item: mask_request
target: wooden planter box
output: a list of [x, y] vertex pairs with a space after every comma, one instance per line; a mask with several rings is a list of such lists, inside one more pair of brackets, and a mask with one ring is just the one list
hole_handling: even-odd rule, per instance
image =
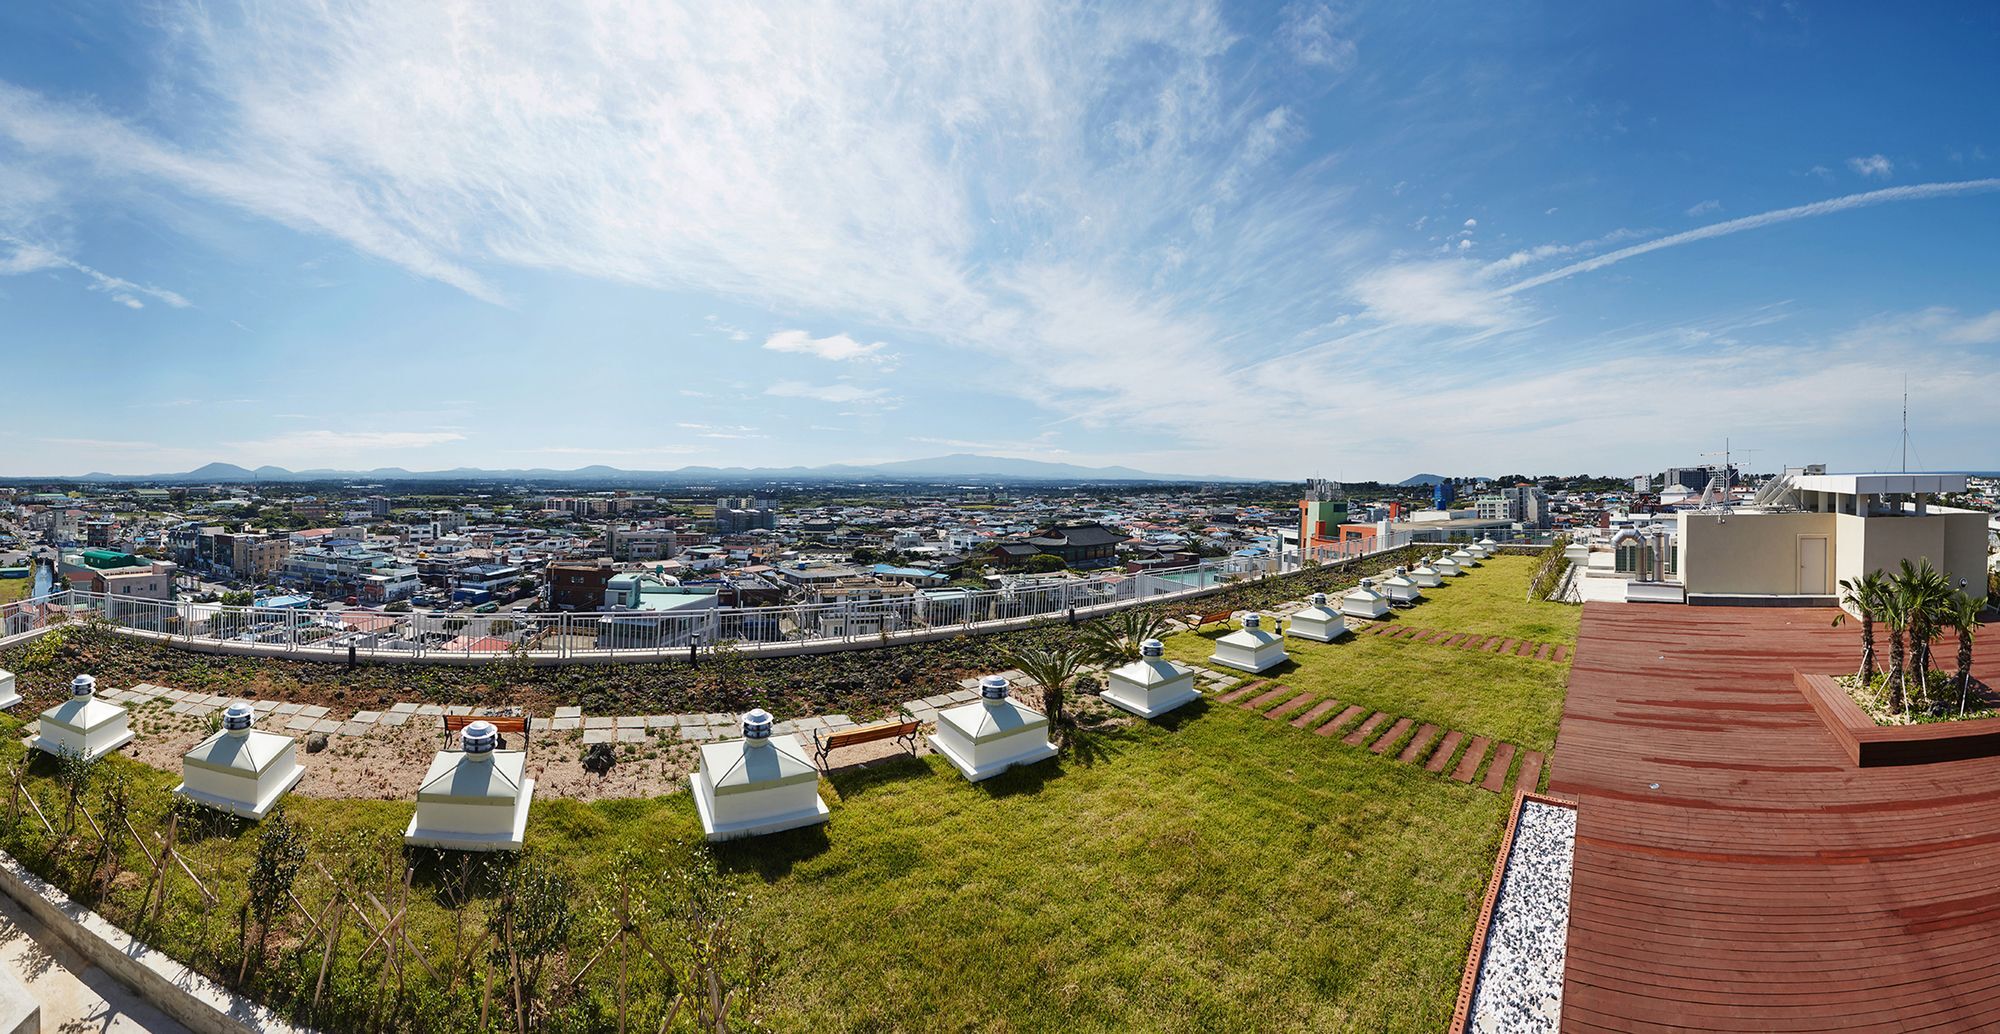
[[1904, 726], [1879, 726], [1858, 706], [1832, 676], [1795, 672], [1795, 684], [1852, 764], [1861, 767], [1921, 764], [2000, 755], [2000, 717]]

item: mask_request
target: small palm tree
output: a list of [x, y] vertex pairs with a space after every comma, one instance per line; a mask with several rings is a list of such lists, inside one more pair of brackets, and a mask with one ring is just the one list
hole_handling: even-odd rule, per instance
[[1906, 634], [1908, 630], [1907, 595], [1892, 588], [1884, 592], [1878, 603], [1877, 613], [1890, 632], [1890, 667], [1886, 675], [1888, 694], [1888, 709], [1891, 714], [1901, 714], [1904, 710], [1904, 674]]
[[1013, 651], [1009, 656], [1013, 666], [1041, 686], [1043, 708], [1053, 733], [1060, 735], [1068, 720], [1066, 704], [1069, 691], [1085, 664], [1083, 651], [1069, 645], [1049, 648], [1024, 648]]
[[1961, 693], [1960, 716], [1964, 714], [1968, 700], [1975, 639], [1979, 626], [1983, 602], [1971, 594], [1961, 592], [1957, 596], [1950, 617], [1950, 622], [1958, 637], [1955, 678]]
[[1148, 639], [1163, 639], [1168, 632], [1168, 619], [1160, 614], [1134, 609], [1121, 612], [1083, 626], [1080, 648], [1086, 663], [1110, 667], [1115, 667], [1140, 658], [1140, 643]]
[[1935, 709], [1936, 704], [1929, 699], [1929, 677], [1933, 655], [1932, 645], [1948, 625], [1957, 594], [1946, 577], [1925, 558], [1913, 564], [1906, 558], [1893, 578], [1893, 593], [1901, 598], [1909, 652], [1908, 665], [1902, 675], [1906, 697], [1909, 676], [1913, 671], [1927, 706]]
[[[1874, 627], [1884, 594], [1888, 588], [1888, 579], [1878, 570], [1854, 579], [1840, 580], [1841, 602], [1859, 614], [1861, 625], [1862, 658], [1858, 677], [1863, 686], [1870, 685], [1875, 674], [1875, 652]], [[1835, 627], [1847, 621], [1847, 610], [1842, 610], [1834, 619]]]

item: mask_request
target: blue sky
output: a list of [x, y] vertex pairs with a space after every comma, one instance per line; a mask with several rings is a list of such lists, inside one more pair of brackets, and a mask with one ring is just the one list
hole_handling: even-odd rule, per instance
[[156, 472], [211, 462], [346, 467], [770, 465], [896, 459], [963, 451], [1244, 476], [1398, 478], [1414, 472], [1633, 472], [1692, 462], [1728, 437], [1760, 467], [1818, 461], [1853, 470], [1896, 464], [1901, 381], [1909, 376], [1919, 466], [2000, 468], [1989, 421], [2000, 392], [2000, 120], [2000, 6], [1958, 5], [1638, 4], [1128, 5], [826, 3], [662, 6], [387, 2], [344, 5], [83, 4], [0, 6], [0, 377], [14, 390], [0, 434], [0, 473]]

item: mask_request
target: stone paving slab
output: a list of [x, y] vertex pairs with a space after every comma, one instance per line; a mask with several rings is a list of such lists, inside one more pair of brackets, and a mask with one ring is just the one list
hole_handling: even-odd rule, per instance
[[623, 743], [643, 743], [647, 738], [647, 733], [643, 727], [620, 727], [615, 730], [617, 741]]
[[473, 710], [471, 706], [454, 704], [445, 706], [445, 714], [453, 716], [470, 716]]
[[684, 739], [694, 742], [706, 742], [724, 738], [723, 734], [716, 727], [707, 725], [682, 725], [681, 734]]
[[351, 721], [339, 723], [338, 731], [341, 735], [352, 736], [364, 735], [375, 728], [374, 724]]
[[581, 724], [581, 717], [568, 717], [559, 715], [550, 719], [549, 728], [553, 731], [566, 731], [578, 729]]
[[1367, 712], [1365, 709], [1357, 705], [1351, 705], [1343, 710], [1330, 721], [1314, 730], [1315, 734], [1321, 736], [1332, 736], [1340, 729]]
[[1393, 744], [1398, 742], [1414, 723], [1409, 717], [1399, 719], [1368, 748], [1372, 753], [1384, 755]]
[[1463, 739], [1463, 733], [1456, 731], [1448, 731], [1425, 765], [1426, 770], [1435, 774], [1442, 773]]
[[1462, 783], [1470, 783], [1477, 771], [1490, 745], [1490, 741], [1485, 736], [1474, 736], [1451, 774], [1451, 778]]
[[378, 722], [382, 716], [380, 712], [369, 710], [355, 712], [350, 721], [366, 725], [372, 725]]
[[1514, 785], [1515, 792], [1537, 792], [1545, 759], [1542, 753], [1534, 751], [1523, 751]]
[[391, 706], [390, 710], [392, 713], [411, 714], [417, 710], [419, 705], [412, 703], [396, 703]]
[[844, 714], [831, 714], [823, 717], [827, 728], [855, 725], [854, 721], [848, 716]]
[[1515, 745], [1508, 742], [1500, 742], [1495, 747], [1485, 776], [1480, 783], [1481, 788], [1494, 792], [1499, 792], [1506, 786], [1506, 782], [1516, 751]]
[[646, 727], [652, 730], [677, 728], [681, 722], [678, 715], [650, 715], [645, 718]]
[[556, 707], [553, 717], [556, 719], [575, 718], [581, 719], [582, 715], [582, 708], [579, 706]]
[[646, 726], [646, 720], [644, 716], [620, 716], [615, 719], [615, 727], [621, 730], [643, 730]]
[[1265, 685], [1264, 679], [1248, 683], [1221, 695], [1218, 699], [1223, 703], [1234, 703]]
[[287, 731], [300, 732], [306, 732], [310, 731], [315, 720], [309, 717], [301, 715], [293, 715], [286, 723], [284, 727]]
[[1313, 693], [1305, 692], [1288, 701], [1263, 713], [1265, 718], [1275, 720], [1281, 719], [1306, 706], [1313, 698]]
[[314, 719], [310, 731], [319, 733], [332, 734], [340, 730], [342, 723], [328, 719]]
[[397, 712], [393, 711], [382, 715], [376, 724], [379, 726], [398, 727], [408, 722], [412, 716], [410, 712]]
[[1241, 707], [1248, 710], [1260, 711], [1287, 697], [1295, 691], [1289, 687], [1282, 685], [1274, 685], [1266, 691], [1240, 703]]
[[615, 736], [615, 729], [608, 728], [594, 728], [584, 730], [582, 741], [585, 745], [591, 745], [599, 743], [611, 743]]
[[1328, 698], [1315, 705], [1310, 709], [1289, 722], [1294, 728], [1305, 729], [1328, 713], [1341, 706], [1341, 702], [1336, 699]]
[[445, 713], [443, 708], [439, 705], [433, 704], [420, 704], [415, 711], [414, 714], [421, 717], [437, 717], [441, 716]]
[[300, 714], [312, 717], [317, 719], [325, 717], [331, 713], [331, 708], [325, 706], [313, 705], [301, 709]]
[[610, 716], [591, 716], [584, 719], [583, 726], [586, 730], [616, 729], [616, 723], [615, 718]]
[[1352, 746], [1361, 746], [1377, 728], [1390, 720], [1392, 716], [1385, 712], [1376, 712], [1340, 740], [1345, 744]]
[[1439, 731], [1435, 725], [1424, 723], [1419, 726], [1416, 732], [1397, 759], [1404, 763], [1413, 763], [1424, 755], [1425, 749], [1429, 747]]
[[[298, 714], [302, 710], [304, 705], [290, 702], [285, 702], [277, 705], [274, 709], [275, 714], [282, 716], [290, 716]], [[411, 705], [413, 710], [415, 705]]]

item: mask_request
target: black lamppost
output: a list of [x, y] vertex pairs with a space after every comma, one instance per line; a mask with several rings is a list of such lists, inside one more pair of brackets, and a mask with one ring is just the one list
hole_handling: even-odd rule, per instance
[[698, 628], [690, 632], [689, 653], [689, 660], [691, 667], [698, 665], [698, 651], [701, 638], [701, 632]]

